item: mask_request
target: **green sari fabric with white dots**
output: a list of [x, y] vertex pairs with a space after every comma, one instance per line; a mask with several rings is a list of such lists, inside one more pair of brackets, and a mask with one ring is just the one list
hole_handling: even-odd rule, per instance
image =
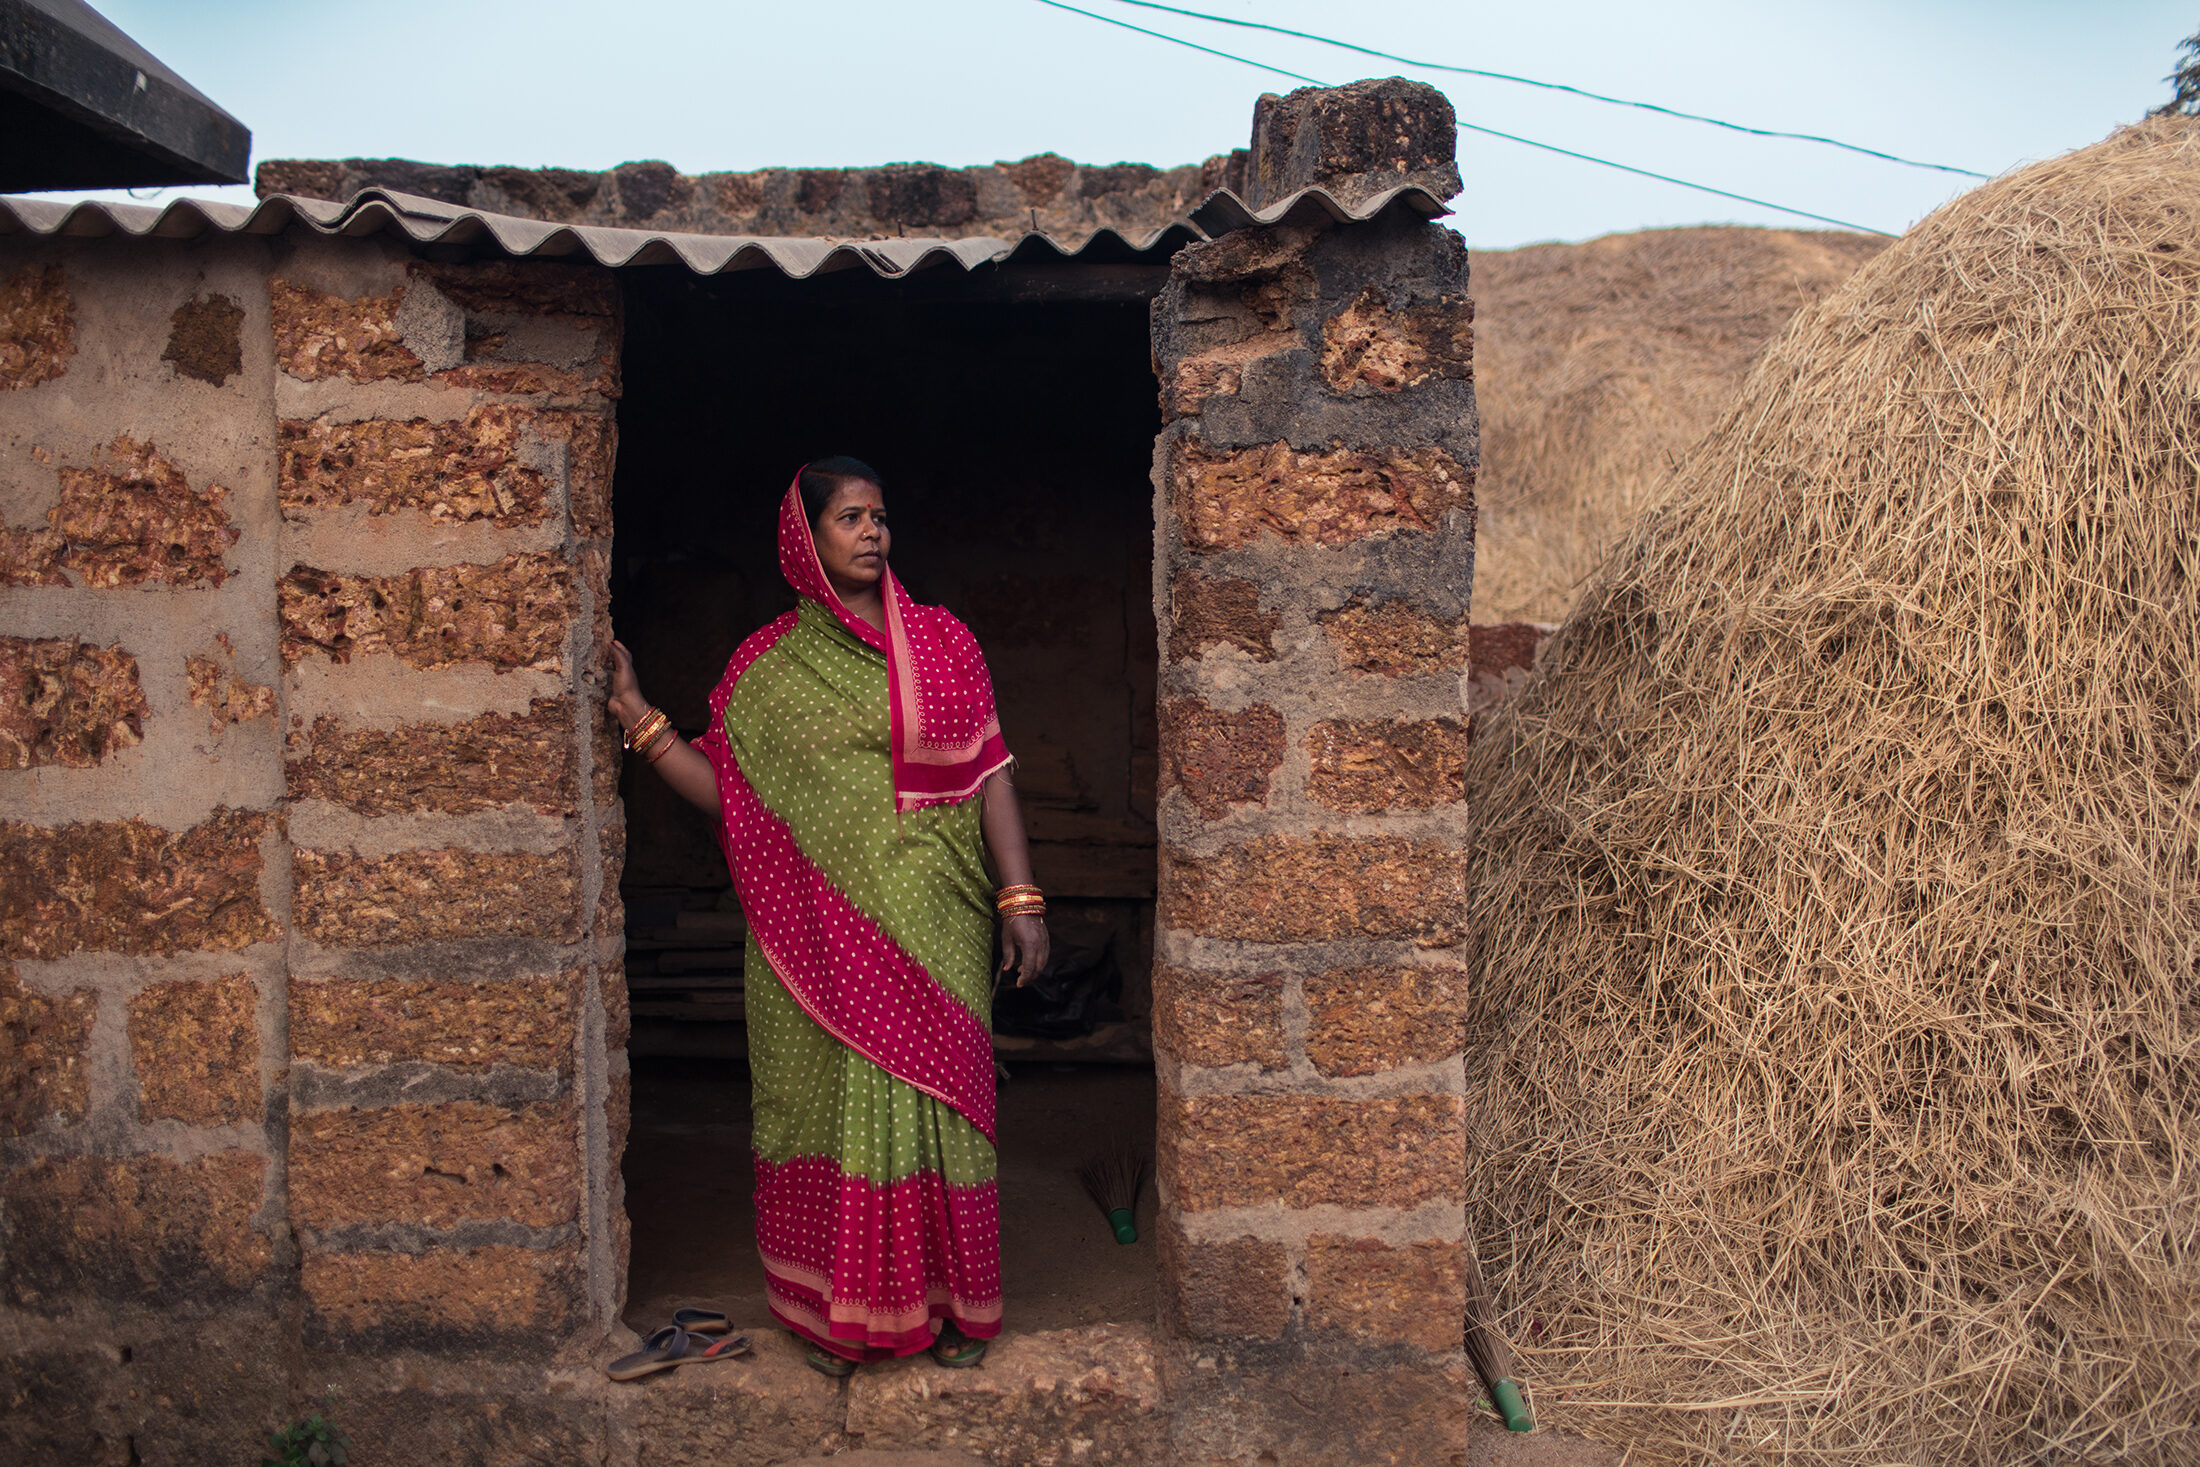
[[[990, 1011], [993, 889], [983, 863], [979, 797], [897, 814], [892, 785], [887, 665], [883, 655], [854, 637], [826, 607], [804, 598], [795, 625], [741, 675], [726, 706], [723, 735], [760, 802], [788, 825], [803, 855], [947, 991], [985, 1023]], [[818, 1025], [792, 997], [751, 935], [746, 951], [746, 996], [756, 1152], [770, 1163], [811, 1156], [832, 1156], [842, 1171], [883, 1185], [929, 1169], [953, 1184], [987, 1183], [996, 1177], [996, 1153], [983, 1134], [950, 1107], [866, 1061]]]

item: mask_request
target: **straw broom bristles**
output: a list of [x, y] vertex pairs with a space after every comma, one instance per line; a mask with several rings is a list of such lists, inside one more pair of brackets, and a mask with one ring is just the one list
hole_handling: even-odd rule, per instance
[[2190, 1462], [2200, 1405], [2200, 371], [2200, 123], [2165, 118], [1982, 187], [1935, 214], [1796, 321], [1753, 372], [1735, 405], [1588, 587], [1521, 694], [1484, 723], [1470, 752], [1479, 930], [1469, 1017], [1472, 1227], [1545, 1423], [1631, 1445], [1635, 1460], [1853, 1463]]

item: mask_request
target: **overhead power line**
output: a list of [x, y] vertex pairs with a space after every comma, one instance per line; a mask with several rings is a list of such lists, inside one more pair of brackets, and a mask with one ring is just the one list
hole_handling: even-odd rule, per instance
[[[1461, 120], [1457, 125], [1467, 130], [1639, 176], [1825, 224], [1891, 238], [1895, 233], [1660, 173]], [[1084, 9], [1061, 0], [1037, 0], [1041, 4], [1315, 86], [1331, 85], [1319, 79]]]
[[1983, 179], [1991, 175], [1961, 167], [1917, 160], [1825, 136], [1756, 127], [1643, 101], [1616, 97], [1565, 84], [1494, 71], [1414, 59], [1330, 37], [1259, 22], [1201, 12], [1147, 0], [1113, 0], [1118, 3], [1224, 25], [1267, 32], [1313, 42], [1425, 70], [1486, 78], [1570, 94], [1598, 102], [1639, 109], [1760, 137], [1801, 141], [1833, 147], [1905, 166]]

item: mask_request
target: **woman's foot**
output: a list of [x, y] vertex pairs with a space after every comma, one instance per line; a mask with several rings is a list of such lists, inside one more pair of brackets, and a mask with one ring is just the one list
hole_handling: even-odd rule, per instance
[[825, 1349], [817, 1344], [809, 1344], [806, 1349], [805, 1362], [809, 1367], [830, 1378], [847, 1379], [857, 1370], [858, 1362]]
[[981, 1363], [989, 1345], [989, 1340], [972, 1339], [951, 1322], [946, 1322], [942, 1327], [929, 1351], [935, 1362], [946, 1368], [971, 1368]]

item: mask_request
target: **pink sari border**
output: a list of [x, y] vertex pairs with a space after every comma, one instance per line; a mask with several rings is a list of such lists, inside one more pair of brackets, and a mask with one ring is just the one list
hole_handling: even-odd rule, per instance
[[[971, 1338], [991, 1338], [999, 1333], [1003, 1310], [998, 1265], [998, 1194], [996, 1185], [950, 1186], [935, 1172], [923, 1171], [885, 1185], [844, 1173], [831, 1157], [811, 1156], [775, 1163], [756, 1156], [759, 1252], [766, 1266], [769, 1304], [776, 1319], [807, 1338], [852, 1358], [869, 1359], [912, 1353], [931, 1344], [934, 1320], [951, 1320]], [[834, 1239], [844, 1233], [883, 1238], [886, 1246], [861, 1254], [835, 1248]]]

